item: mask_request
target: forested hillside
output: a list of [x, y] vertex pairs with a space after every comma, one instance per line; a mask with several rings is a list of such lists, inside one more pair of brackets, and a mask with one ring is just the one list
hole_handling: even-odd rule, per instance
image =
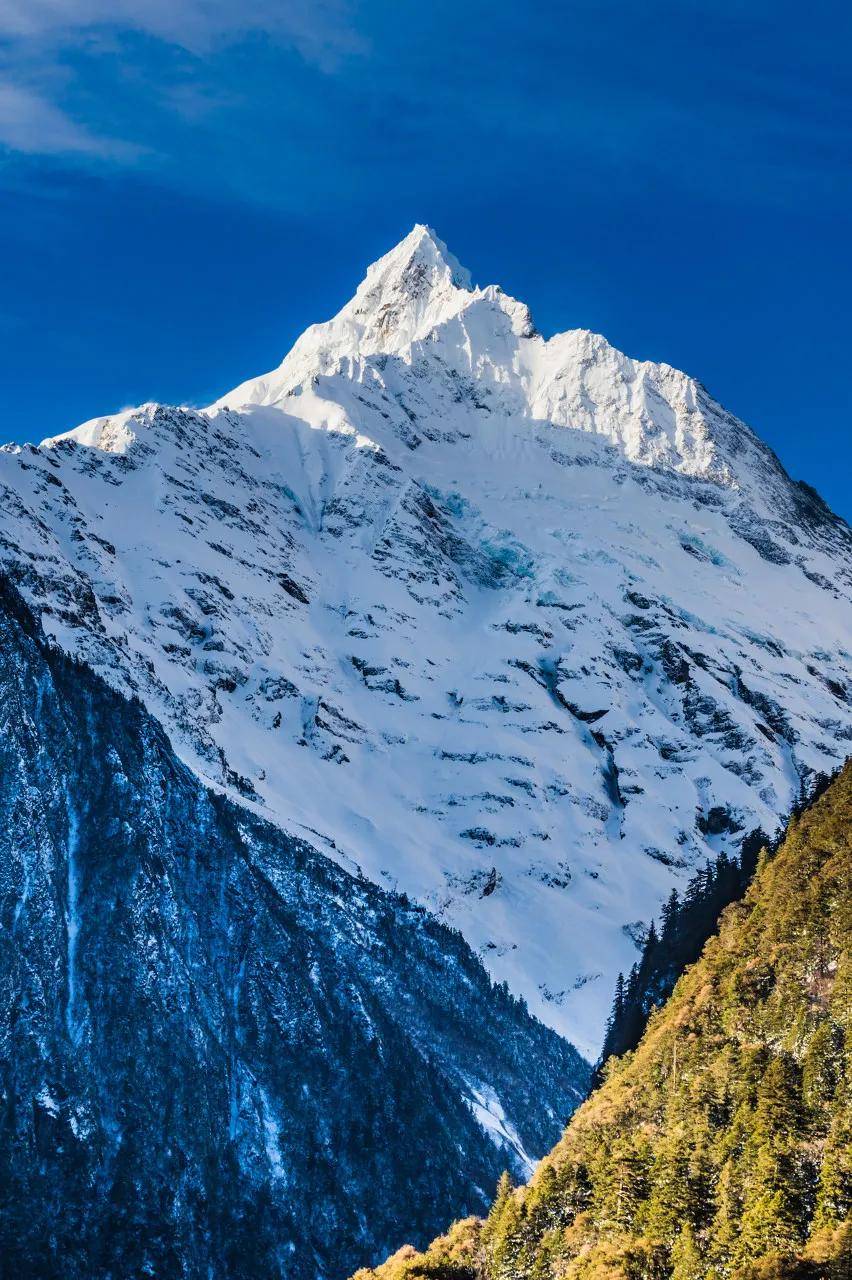
[[754, 873], [760, 849], [770, 841], [757, 829], [744, 841], [739, 859], [732, 859], [723, 850], [713, 862], [700, 869], [689, 882], [682, 898], [674, 888], [662, 908], [659, 927], [652, 921], [643, 945], [641, 957], [626, 977], [619, 972], [601, 1054], [595, 1072], [595, 1084], [600, 1084], [606, 1064], [612, 1056], [619, 1056], [638, 1047], [651, 1012], [670, 996], [681, 973], [699, 957], [707, 940], [717, 931], [720, 914], [729, 904], [743, 896]]
[[791, 823], [777, 851], [763, 853], [747, 895], [724, 912], [719, 932], [681, 978], [668, 1002], [652, 1016], [637, 1051], [612, 1060], [602, 1085], [583, 1105], [527, 1187], [514, 1191], [504, 1176], [488, 1219], [459, 1222], [423, 1255], [405, 1247], [375, 1273], [361, 1272], [358, 1279], [402, 1280], [422, 1276], [451, 1280], [538, 1278], [652, 1280], [776, 1280], [848, 1277], [852, 1260], [852, 1097], [850, 1093], [850, 1043], [852, 903], [852, 766], [848, 764], [818, 801]]
[[[641, 957], [626, 977], [619, 973], [602, 1049], [595, 1071], [594, 1085], [600, 1084], [605, 1065], [613, 1055], [619, 1056], [636, 1048], [646, 1027], [650, 1013], [670, 996], [679, 977], [687, 967], [698, 959], [708, 938], [717, 932], [721, 913], [730, 904], [744, 895], [755, 872], [761, 850], [766, 849], [774, 855], [783, 837], [783, 831], [771, 838], [757, 827], [744, 838], [737, 858], [732, 858], [723, 850], [691, 878], [682, 897], [673, 888], [661, 911], [659, 929], [653, 920], [644, 941]], [[802, 795], [789, 816], [798, 817], [823, 794], [831, 780], [829, 775], [817, 774], [802, 782]]]

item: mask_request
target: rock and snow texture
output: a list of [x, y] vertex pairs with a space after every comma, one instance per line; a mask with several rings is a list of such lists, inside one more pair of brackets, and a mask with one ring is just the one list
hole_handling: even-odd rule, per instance
[[852, 742], [852, 534], [809, 488], [791, 481], [772, 452], [692, 379], [666, 365], [632, 361], [586, 330], [540, 337], [527, 308], [495, 287], [478, 288], [430, 230], [420, 226], [378, 263], [337, 318], [307, 330], [277, 370], [243, 384], [205, 411], [151, 405], [96, 420], [40, 446], [0, 450], [0, 556], [55, 638], [122, 690], [135, 692], [168, 729], [179, 753], [204, 778], [376, 882], [402, 889], [463, 931], [495, 976], [526, 997], [532, 1010], [588, 1052], [597, 1051], [615, 975], [636, 957], [634, 940], [679, 876], [756, 825], [773, 829], [811, 771], [835, 768]]
[[422, 907], [349, 873], [309, 846], [205, 787], [175, 756], [161, 725], [45, 640], [31, 613], [0, 573], [0, 1197], [0, 1272], [4, 1277], [81, 1280], [127, 1277], [308, 1280], [349, 1275], [362, 1260], [379, 1261], [401, 1237], [425, 1245], [454, 1212], [482, 1212], [504, 1167], [522, 1177], [550, 1147], [589, 1085], [589, 1068], [576, 1051], [490, 978], [463, 939]]

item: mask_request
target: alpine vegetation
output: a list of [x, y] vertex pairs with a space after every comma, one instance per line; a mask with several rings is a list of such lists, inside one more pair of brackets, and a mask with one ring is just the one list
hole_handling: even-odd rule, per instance
[[[714, 860], [698, 870], [687, 885], [682, 898], [674, 888], [661, 909], [659, 927], [652, 921], [645, 937], [640, 958], [632, 967], [627, 978], [619, 974], [602, 1049], [595, 1071], [595, 1082], [599, 1082], [607, 1060], [637, 1047], [651, 1012], [669, 996], [684, 969], [697, 960], [707, 940], [716, 932], [721, 912], [732, 902], [743, 896], [755, 871], [762, 852], [776, 850], [781, 839], [781, 833], [773, 840], [757, 829], [743, 841], [738, 860], [730, 858], [724, 850]], [[810, 780], [808, 796], [803, 795], [790, 816], [797, 817], [824, 792], [830, 781], [829, 776], [822, 775]]]
[[725, 910], [719, 931], [679, 981], [667, 1003], [652, 1015], [638, 1049], [610, 1062], [604, 1081], [572, 1119], [562, 1138], [526, 1187], [515, 1191], [505, 1175], [487, 1220], [463, 1219], [424, 1253], [405, 1247], [375, 1271], [359, 1271], [358, 1280], [529, 1280], [547, 1277], [585, 1280], [847, 1280], [852, 1262], [852, 766], [848, 764], [819, 800], [790, 823], [780, 848], [763, 852], [754, 881], [743, 899]]

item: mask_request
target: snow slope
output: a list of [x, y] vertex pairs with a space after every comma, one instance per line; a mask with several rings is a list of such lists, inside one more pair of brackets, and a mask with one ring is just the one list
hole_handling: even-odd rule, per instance
[[244, 383], [205, 411], [151, 405], [96, 420], [41, 445], [0, 450], [0, 555], [54, 637], [124, 691], [133, 690], [168, 728], [178, 752], [200, 775], [368, 877], [407, 892], [463, 931], [494, 973], [587, 1053], [597, 1050], [616, 972], [631, 965], [642, 929], [672, 886], [699, 861], [756, 825], [774, 828], [811, 771], [835, 767], [852, 741], [852, 535], [809, 488], [791, 481], [771, 451], [692, 379], [668, 366], [631, 360], [583, 329], [543, 339], [525, 306], [493, 286], [480, 290], [430, 230], [418, 227], [370, 270], [354, 297], [332, 321], [308, 329], [276, 371]]

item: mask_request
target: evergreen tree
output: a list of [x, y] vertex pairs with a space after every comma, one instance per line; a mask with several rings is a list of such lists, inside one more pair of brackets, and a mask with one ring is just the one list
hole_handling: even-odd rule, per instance
[[617, 1136], [610, 1149], [602, 1150], [596, 1169], [592, 1169], [593, 1193], [593, 1214], [603, 1230], [625, 1230], [631, 1226], [639, 1206], [646, 1192], [647, 1178], [651, 1155], [648, 1145], [634, 1134]]
[[681, 1229], [674, 1242], [671, 1252], [671, 1280], [702, 1280], [706, 1273], [706, 1269], [691, 1224], [687, 1222]]
[[690, 1177], [691, 1145], [684, 1131], [679, 1127], [673, 1132], [668, 1134], [657, 1146], [651, 1177], [652, 1190], [644, 1222], [646, 1232], [652, 1240], [671, 1245], [684, 1224], [693, 1224], [698, 1216], [698, 1206], [695, 1201]]
[[499, 1219], [506, 1205], [512, 1196], [514, 1185], [508, 1170], [504, 1170], [499, 1179], [496, 1188], [494, 1200], [490, 1212], [491, 1217]]
[[823, 1150], [814, 1218], [815, 1229], [836, 1226], [852, 1218], [852, 1104], [847, 1093], [846, 1101], [836, 1115], [827, 1137]]
[[490, 1271], [496, 1275], [506, 1274], [517, 1251], [516, 1234], [520, 1224], [521, 1216], [512, 1181], [508, 1171], [504, 1171], [497, 1184], [495, 1199], [482, 1231], [482, 1249]]
[[810, 1041], [803, 1062], [803, 1098], [806, 1105], [818, 1111], [832, 1099], [841, 1079], [843, 1064], [843, 1029], [831, 1018], [817, 1028]]
[[662, 939], [667, 942], [676, 928], [679, 911], [679, 897], [676, 889], [672, 889], [668, 898], [662, 908], [661, 913]]

